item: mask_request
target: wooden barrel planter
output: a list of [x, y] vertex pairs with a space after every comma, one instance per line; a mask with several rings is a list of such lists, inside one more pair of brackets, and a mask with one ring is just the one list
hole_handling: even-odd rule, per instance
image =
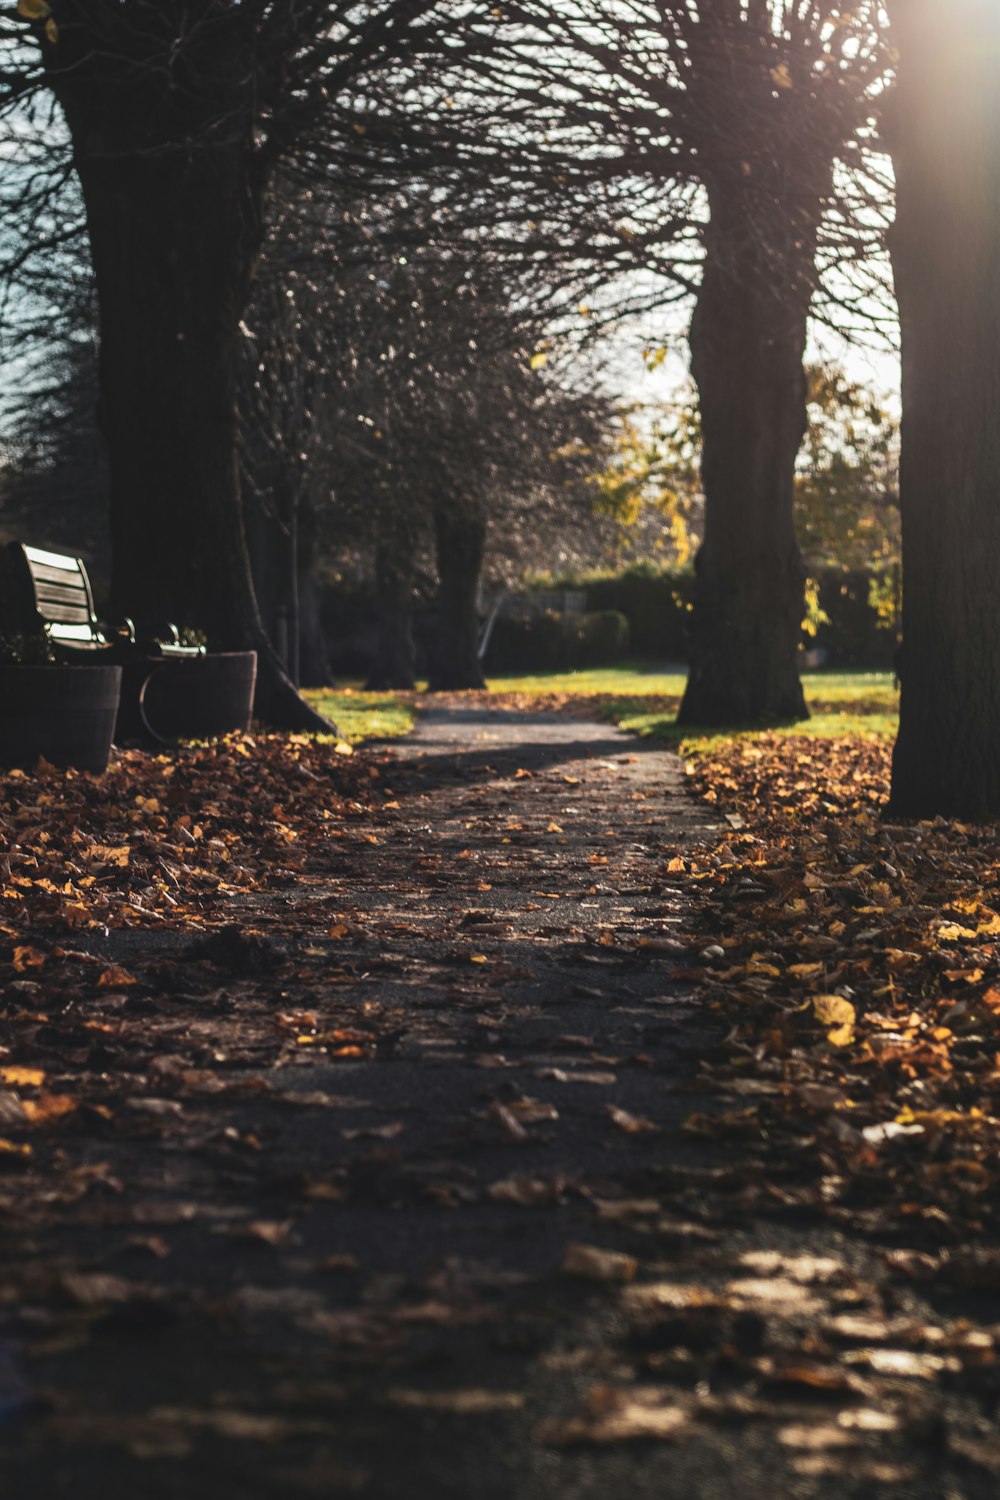
[[117, 742], [136, 742], [152, 747], [187, 739], [207, 739], [235, 731], [246, 731], [250, 726], [256, 677], [257, 656], [255, 651], [210, 653], [190, 658], [144, 658], [126, 664], [120, 713], [115, 735]]
[[41, 757], [52, 764], [100, 773], [107, 769], [118, 708], [122, 674], [122, 667], [108, 664], [38, 665], [0, 664], [0, 766], [32, 768]]

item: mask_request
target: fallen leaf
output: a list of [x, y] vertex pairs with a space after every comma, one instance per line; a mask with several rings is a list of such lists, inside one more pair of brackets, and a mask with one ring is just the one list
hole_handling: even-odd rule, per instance
[[660, 1127], [645, 1117], [635, 1115], [620, 1107], [610, 1104], [605, 1107], [612, 1121], [619, 1130], [631, 1135], [658, 1132]]
[[693, 1422], [689, 1408], [671, 1400], [665, 1393], [655, 1388], [598, 1386], [593, 1390], [581, 1415], [568, 1419], [545, 1422], [536, 1430], [537, 1439], [544, 1444], [555, 1446], [570, 1446], [578, 1444], [604, 1444], [641, 1440], [678, 1441], [688, 1433]]
[[602, 1282], [632, 1282], [638, 1268], [638, 1261], [633, 1257], [624, 1253], [581, 1244], [571, 1244], [566, 1247], [561, 1268], [565, 1274]]
[[100, 988], [125, 988], [133, 986], [138, 982], [124, 967], [113, 965], [101, 972], [98, 978], [97, 983]]
[[13, 968], [20, 973], [44, 966], [47, 960], [47, 955], [39, 950], [30, 946], [22, 945], [14, 947], [12, 960]]
[[492, 1390], [472, 1387], [450, 1390], [389, 1387], [382, 1399], [389, 1404], [408, 1408], [467, 1416], [482, 1415], [521, 1409], [526, 1398], [522, 1392]]
[[549, 1179], [534, 1178], [524, 1175], [520, 1175], [497, 1181], [489, 1185], [486, 1190], [488, 1197], [497, 1202], [510, 1202], [522, 1207], [532, 1208], [551, 1204], [559, 1200], [563, 1186], [561, 1178]]
[[0, 1067], [0, 1079], [12, 1087], [39, 1087], [44, 1083], [46, 1075], [44, 1070], [36, 1068], [12, 1065], [10, 1066]]

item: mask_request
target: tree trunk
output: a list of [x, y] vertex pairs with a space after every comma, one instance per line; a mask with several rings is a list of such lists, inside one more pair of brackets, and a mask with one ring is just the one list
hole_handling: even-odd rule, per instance
[[249, 272], [238, 172], [222, 158], [152, 163], [92, 158], [80, 164], [91, 239], [100, 312], [100, 420], [110, 454], [113, 605], [123, 615], [168, 619], [205, 630], [213, 646], [228, 650], [255, 644], [260, 630], [244, 534], [237, 466], [238, 417], [236, 395], [237, 329]]
[[898, 209], [891, 247], [900, 310], [903, 364], [903, 407], [900, 485], [903, 543], [903, 632], [900, 728], [893, 759], [890, 813], [903, 816], [1000, 816], [1000, 340], [996, 320], [1000, 299], [1000, 96], [995, 83], [1000, 24], [994, 1], [901, 0], [891, 11], [900, 54], [898, 87], [890, 120], [898, 186]]
[[[111, 489], [112, 601], [117, 612], [151, 622], [167, 620], [205, 630], [213, 649], [258, 649], [258, 704], [272, 722], [290, 727], [319, 727], [323, 722], [294, 692], [265, 636], [254, 594], [242, 517], [238, 473], [237, 353], [239, 329], [261, 236], [263, 183], [256, 178], [252, 142], [241, 128], [241, 98], [225, 131], [198, 112], [223, 106], [205, 79], [195, 86], [172, 81], [170, 68], [108, 52], [99, 11], [92, 35], [87, 10], [75, 6], [57, 45], [45, 50], [50, 82], [66, 113], [85, 205], [98, 296], [100, 340], [100, 424], [108, 445]], [[242, 66], [241, 27], [236, 25], [208, 36], [203, 62], [213, 70]]]
[[433, 691], [480, 689], [486, 686], [479, 655], [478, 589], [487, 532], [486, 520], [479, 506], [470, 500], [445, 498], [435, 507], [434, 522], [438, 584], [434, 635], [429, 687]]
[[307, 494], [301, 505], [298, 533], [300, 678], [303, 684], [310, 687], [329, 686], [333, 680], [322, 617], [322, 586], [319, 568], [320, 554], [319, 521], [315, 505]]
[[272, 512], [262, 497], [251, 488], [243, 491], [243, 512], [255, 595], [261, 620], [273, 647], [278, 650], [278, 624], [280, 600], [280, 571], [287, 539]]
[[408, 690], [415, 688], [415, 654], [412, 613], [413, 575], [397, 546], [390, 542], [378, 547], [376, 557], [376, 579], [379, 615], [376, 654], [369, 671], [366, 687], [374, 691], [397, 689]]
[[740, 209], [715, 195], [706, 241], [706, 262], [690, 335], [692, 373], [698, 388], [703, 438], [702, 477], [705, 500], [705, 534], [697, 558], [689, 676], [678, 722], [691, 725], [724, 725], [807, 718], [797, 663], [804, 606], [804, 572], [793, 527], [794, 468], [806, 424], [806, 384], [803, 367], [814, 239], [797, 225], [784, 254], [758, 242], [757, 226]]

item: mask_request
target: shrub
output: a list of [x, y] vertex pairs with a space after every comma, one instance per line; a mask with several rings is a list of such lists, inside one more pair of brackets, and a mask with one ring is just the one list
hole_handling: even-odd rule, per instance
[[577, 642], [578, 660], [573, 664], [578, 666], [605, 665], [618, 661], [628, 654], [630, 642], [630, 623], [625, 614], [617, 610], [605, 609], [584, 614], [577, 623]]
[[550, 611], [540, 611], [533, 615], [515, 618], [499, 617], [491, 637], [486, 659], [487, 670], [494, 673], [548, 671], [564, 670], [573, 665], [573, 634], [579, 620]]

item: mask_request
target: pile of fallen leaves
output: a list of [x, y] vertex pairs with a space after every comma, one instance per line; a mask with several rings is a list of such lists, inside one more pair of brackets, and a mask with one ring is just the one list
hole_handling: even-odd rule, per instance
[[415, 695], [418, 701], [426, 701], [432, 705], [468, 708], [470, 703], [479, 705], [492, 712], [501, 711], [538, 714], [555, 713], [588, 720], [605, 719], [615, 722], [628, 710], [671, 717], [677, 713], [681, 701], [680, 694], [569, 692], [530, 692], [489, 689], [485, 690]]
[[[687, 1127], [694, 1133], [748, 1143], [767, 1158], [767, 1174], [748, 1194], [799, 1211], [804, 1208], [933, 1247], [955, 1246], [1000, 1223], [1000, 1050], [997, 1033], [1000, 1016], [1000, 829], [945, 820], [895, 825], [880, 820], [889, 780], [889, 743], [859, 739], [820, 740], [766, 736], [719, 743], [688, 767], [696, 790], [717, 806], [732, 830], [712, 851], [682, 862], [701, 891], [699, 975], [730, 1025], [722, 1063], [705, 1071], [726, 1099], [721, 1113], [693, 1116]], [[1000, 1285], [1000, 1257], [953, 1249], [911, 1263], [913, 1272], [942, 1275], [947, 1265], [961, 1285]]]
[[[307, 1045], [318, 1053], [356, 1058], [375, 1050], [380, 1040], [372, 1026], [352, 1024], [365, 1005], [339, 1006], [340, 1023], [327, 1029], [307, 1002], [319, 990], [328, 995], [342, 975], [325, 950], [297, 942], [298, 930], [318, 921], [334, 941], [348, 930], [330, 910], [342, 872], [371, 856], [371, 805], [389, 800], [379, 761], [306, 736], [239, 736], [158, 756], [121, 751], [103, 777], [41, 765], [35, 772], [8, 771], [0, 777], [0, 1168], [33, 1162], [40, 1175], [19, 1181], [16, 1202], [27, 1213], [33, 1187], [44, 1198], [47, 1171], [73, 1175], [67, 1158], [38, 1149], [50, 1126], [64, 1132], [173, 1125], [181, 1105], [160, 1096], [166, 1086], [192, 1097], [239, 1092], [241, 1087], [215, 1075], [216, 1066], [260, 1068]], [[296, 885], [305, 891], [295, 916], [288, 912], [286, 890]], [[0, 1207], [16, 1200], [0, 1192]], [[266, 1091], [258, 1078], [249, 1093]], [[319, 915], [309, 907], [312, 886]]]
[[[234, 890], [267, 888], [291, 881], [306, 865], [316, 844], [338, 838], [350, 844], [370, 837], [362, 825], [380, 772], [369, 756], [363, 764], [346, 758], [338, 747], [301, 736], [239, 736], [157, 757], [138, 751], [120, 751], [103, 777], [44, 766], [32, 774], [15, 770], [0, 774], [0, 937], [18, 940], [39, 926], [48, 932], [99, 926], [183, 925], [187, 920], [206, 921]], [[13, 953], [14, 969], [30, 968], [31, 958]]]

